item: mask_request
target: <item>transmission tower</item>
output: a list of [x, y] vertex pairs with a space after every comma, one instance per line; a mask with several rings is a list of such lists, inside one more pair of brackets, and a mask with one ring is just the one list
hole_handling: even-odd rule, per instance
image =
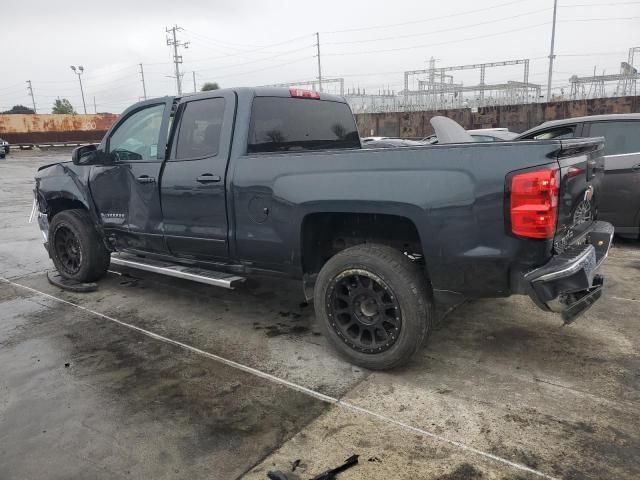
[[620, 74], [607, 74], [603, 71], [602, 75], [597, 75], [594, 66], [594, 75], [582, 77], [575, 75], [571, 76], [569, 80], [571, 85], [571, 99], [575, 99], [598, 98], [605, 97], [607, 93], [606, 85], [616, 82], [617, 86], [615, 90], [615, 95], [621, 96], [634, 95], [637, 93], [637, 83], [640, 78], [640, 74], [634, 64], [635, 56], [636, 52], [640, 52], [640, 47], [633, 47], [629, 49], [628, 62], [621, 62]]
[[177, 39], [177, 32], [182, 31], [183, 29], [174, 24], [174, 26], [170, 28], [166, 28], [167, 35], [166, 42], [168, 46], [172, 47], [175, 69], [175, 74], [177, 90], [178, 95], [182, 95], [180, 66], [183, 62], [182, 56], [178, 52], [178, 47], [188, 48], [189, 42], [184, 42]]

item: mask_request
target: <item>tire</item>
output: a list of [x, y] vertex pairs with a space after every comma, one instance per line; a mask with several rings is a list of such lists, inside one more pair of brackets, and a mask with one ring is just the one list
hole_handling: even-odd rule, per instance
[[431, 329], [433, 301], [421, 268], [400, 251], [387, 246], [375, 244], [363, 244], [343, 250], [327, 261], [318, 275], [314, 290], [314, 299], [316, 318], [323, 333], [337, 351], [351, 362], [367, 369], [380, 370], [393, 368], [408, 362], [425, 341]]
[[104, 276], [110, 263], [110, 255], [94, 226], [89, 215], [85, 210], [76, 209], [62, 211], [54, 216], [49, 229], [48, 241], [50, 257], [61, 276], [79, 282], [93, 282]]

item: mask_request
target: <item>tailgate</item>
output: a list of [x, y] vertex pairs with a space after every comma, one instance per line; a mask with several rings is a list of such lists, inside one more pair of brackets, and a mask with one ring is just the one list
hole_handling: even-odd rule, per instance
[[560, 170], [560, 186], [558, 204], [558, 215], [556, 233], [554, 239], [554, 250], [558, 253], [563, 252], [569, 244], [574, 243], [581, 238], [597, 217], [598, 205], [604, 172], [604, 158], [601, 153], [605, 142], [603, 137], [594, 138], [561, 140], [561, 148], [556, 152]]

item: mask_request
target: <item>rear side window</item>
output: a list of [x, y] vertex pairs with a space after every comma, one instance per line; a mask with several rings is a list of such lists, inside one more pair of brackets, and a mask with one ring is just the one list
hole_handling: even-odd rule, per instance
[[478, 135], [472, 134], [471, 136], [475, 142], [492, 142], [496, 141], [496, 138], [494, 137], [489, 136], [485, 135]]
[[303, 151], [308, 150], [360, 148], [360, 141], [353, 116], [347, 104], [337, 102], [298, 98], [274, 97], [256, 97], [253, 102], [252, 113], [248, 144], [248, 153]]
[[564, 126], [545, 131], [528, 137], [526, 138], [530, 139], [542, 140], [557, 139], [563, 139], [574, 138], [576, 129], [576, 125], [572, 125], [568, 126]]
[[603, 154], [608, 155], [623, 154], [640, 152], [640, 122], [627, 121], [615, 122], [611, 121], [609, 122], [595, 122], [591, 124], [589, 135], [593, 137], [601, 136], [606, 138]]
[[224, 98], [213, 98], [188, 102], [182, 113], [178, 135], [175, 160], [180, 160], [202, 158], [216, 155], [219, 149], [221, 130], [224, 115], [225, 103]]

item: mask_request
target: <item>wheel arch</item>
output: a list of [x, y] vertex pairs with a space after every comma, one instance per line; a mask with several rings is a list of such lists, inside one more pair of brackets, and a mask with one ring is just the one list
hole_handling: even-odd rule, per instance
[[409, 216], [393, 213], [350, 210], [352, 211], [317, 211], [306, 213], [300, 224], [300, 267], [302, 272], [305, 295], [310, 300], [318, 272], [329, 259], [339, 252], [355, 245], [371, 243], [390, 246], [404, 253], [419, 264], [428, 280], [428, 272], [423, 244], [417, 222]]
[[49, 197], [47, 200], [46, 196], [44, 202], [45, 202], [44, 209], [41, 209], [42, 212], [47, 214], [49, 221], [51, 221], [55, 215], [65, 210], [76, 209], [84, 210], [90, 213], [90, 210], [86, 203], [74, 196], [62, 195]]

